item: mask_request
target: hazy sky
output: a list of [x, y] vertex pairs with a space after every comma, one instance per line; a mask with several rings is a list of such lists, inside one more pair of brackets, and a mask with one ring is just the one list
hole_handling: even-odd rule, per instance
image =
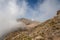
[[18, 24], [16, 20], [18, 18], [26, 18], [40, 21], [41, 22], [45, 21], [55, 16], [56, 15], [56, 11], [59, 10], [60, 10], [60, 0], [0, 0], [0, 38], [4, 33], [5, 32], [8, 30], [10, 30], [17, 27], [14, 26]]
[[18, 16], [21, 17], [32, 19], [40, 21], [44, 21], [50, 18], [51, 18], [56, 15], [56, 11], [60, 9], [60, 0], [26, 0], [25, 1], [25, 4], [24, 3], [23, 1], [24, 1], [24, 0], [19, 0], [18, 1], [18, 5], [23, 7], [24, 6], [22, 5], [26, 5], [24, 7], [25, 7], [24, 11], [25, 9], [24, 16]]
[[60, 9], [60, 0], [0, 0], [0, 16], [2, 19], [0, 20], [5, 19], [3, 20], [8, 19], [6, 20], [10, 19], [23, 18], [21, 17], [26, 18], [37, 20], [40, 21], [44, 21], [48, 19], [54, 17], [52, 16], [56, 15], [56, 11]]

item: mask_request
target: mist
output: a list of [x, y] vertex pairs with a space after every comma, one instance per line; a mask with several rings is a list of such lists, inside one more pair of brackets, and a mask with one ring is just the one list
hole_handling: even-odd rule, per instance
[[[13, 31], [11, 30], [16, 30], [20, 27], [21, 28], [24, 28], [24, 26], [22, 27], [22, 25], [24, 25], [22, 22], [19, 22], [19, 23], [16, 21], [18, 17], [18, 14], [20, 16], [24, 16], [26, 8], [27, 8], [25, 0], [24, 2], [23, 0], [21, 5], [23, 6], [21, 6], [17, 5], [17, 0], [0, 0], [0, 39], [4, 34], [8, 34], [6, 33]], [[17, 25], [18, 25], [18, 26], [17, 27]]]

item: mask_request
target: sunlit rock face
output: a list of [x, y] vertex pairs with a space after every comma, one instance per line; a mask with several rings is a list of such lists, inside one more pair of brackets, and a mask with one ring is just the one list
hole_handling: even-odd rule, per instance
[[[36, 31], [32, 32], [30, 35], [31, 37], [33, 37], [33, 40], [60, 40], [60, 10], [59, 11], [57, 11], [57, 16], [54, 17], [54, 18], [52, 18], [41, 24], [40, 27], [38, 26], [37, 28], [34, 29]], [[39, 37], [39, 38], [36, 38], [36, 37]], [[41, 37], [38, 36], [41, 36]], [[34, 35], [33, 35], [34, 34]], [[42, 38], [41, 38], [42, 37]]]

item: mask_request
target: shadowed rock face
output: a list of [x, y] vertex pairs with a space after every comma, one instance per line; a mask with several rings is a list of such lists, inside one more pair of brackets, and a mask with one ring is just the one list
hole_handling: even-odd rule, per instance
[[26, 26], [28, 29], [33, 28], [40, 24], [41, 23], [37, 21], [33, 21], [25, 18], [22, 18], [17, 20], [19, 22], [23, 22]]
[[20, 21], [26, 24], [27, 25], [31, 24], [33, 22], [30, 20], [25, 18], [21, 18], [16, 20], [19, 22]]
[[[26, 31], [19, 31], [13, 32], [9, 34], [5, 37], [5, 40], [60, 40], [60, 11], [57, 11], [57, 16], [53, 17], [55, 18], [50, 19], [45, 22], [38, 25], [29, 31], [28, 30]], [[33, 23], [30, 23], [32, 24], [28, 24], [31, 26], [33, 26]], [[34, 25], [35, 26], [37, 23]]]
[[57, 10], [57, 15], [60, 15], [60, 9], [58, 12]]

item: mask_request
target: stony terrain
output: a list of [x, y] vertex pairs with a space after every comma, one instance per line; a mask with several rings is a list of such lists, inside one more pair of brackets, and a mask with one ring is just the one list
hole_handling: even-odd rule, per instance
[[53, 17], [55, 18], [50, 19], [45, 22], [40, 24], [29, 30], [22, 31], [20, 30], [13, 32], [9, 33], [5, 38], [4, 40], [60, 40], [60, 9], [57, 13], [57, 16]]

